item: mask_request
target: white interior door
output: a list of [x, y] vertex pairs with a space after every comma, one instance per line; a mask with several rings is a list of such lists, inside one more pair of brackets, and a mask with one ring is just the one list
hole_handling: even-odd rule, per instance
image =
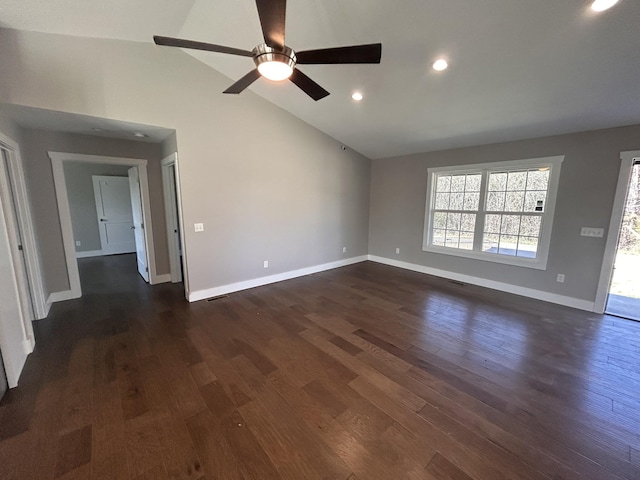
[[136, 251], [132, 206], [128, 178], [111, 176], [92, 176], [94, 190], [102, 250], [103, 254], [110, 254], [131, 253]]
[[138, 271], [145, 281], [149, 282], [149, 276], [147, 255], [145, 239], [145, 232], [143, 212], [140, 185], [138, 167], [133, 167], [128, 170], [128, 179], [133, 222], [133, 229], [135, 240], [135, 248], [137, 259]]

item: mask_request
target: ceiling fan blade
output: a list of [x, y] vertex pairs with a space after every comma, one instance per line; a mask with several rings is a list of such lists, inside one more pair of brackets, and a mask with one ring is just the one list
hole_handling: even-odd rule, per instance
[[286, 7], [286, 0], [256, 0], [257, 7], [264, 38], [267, 45], [273, 48], [279, 49], [283, 49], [285, 45], [285, 29]]
[[289, 79], [308, 95], [316, 101], [317, 101], [331, 94], [306, 75], [296, 68], [293, 73]]
[[240, 93], [254, 82], [261, 76], [258, 70], [254, 69], [247, 74], [224, 91], [223, 93], [228, 94], [238, 94]]
[[176, 47], [200, 50], [243, 56], [252, 57], [254, 56], [251, 51], [218, 45], [195, 41], [161, 36], [153, 36], [155, 45]]
[[381, 51], [382, 45], [379, 43], [374, 44], [340, 47], [296, 52], [297, 64], [373, 64], [380, 63], [381, 59]]

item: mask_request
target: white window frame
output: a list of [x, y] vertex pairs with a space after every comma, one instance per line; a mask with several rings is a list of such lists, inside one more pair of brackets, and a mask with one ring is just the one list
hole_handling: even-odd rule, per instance
[[[556, 156], [477, 164], [428, 168], [428, 174], [425, 217], [423, 233], [423, 251], [435, 253], [482, 260], [492, 262], [519, 266], [542, 270], [546, 270], [559, 182], [561, 166], [565, 155]], [[482, 237], [484, 230], [484, 220], [487, 213], [486, 209], [487, 181], [489, 172], [531, 168], [549, 168], [550, 172], [547, 190], [547, 196], [538, 244], [536, 259], [508, 255], [484, 252], [477, 250], [466, 250], [436, 245], [432, 245], [431, 240], [433, 213], [435, 202], [435, 190], [436, 176], [443, 173], [460, 174], [482, 174], [479, 207], [477, 211], [468, 211], [477, 215], [475, 238]], [[474, 249], [478, 243], [474, 240]]]

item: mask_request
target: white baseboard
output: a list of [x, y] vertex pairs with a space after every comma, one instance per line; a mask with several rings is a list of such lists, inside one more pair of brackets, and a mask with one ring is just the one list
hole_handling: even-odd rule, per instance
[[81, 294], [78, 293], [71, 290], [66, 291], [52, 292], [47, 299], [45, 307], [47, 314], [47, 316], [52, 304], [52, 303], [62, 301], [80, 298]]
[[28, 355], [32, 353], [34, 349], [35, 345], [35, 341], [34, 337], [29, 339], [24, 339], [22, 343], [23, 345], [23, 349], [24, 353]]
[[103, 256], [104, 254], [105, 253], [101, 250], [95, 250], [93, 251], [77, 251], [76, 254], [76, 258], [85, 258], [90, 257]]
[[269, 284], [324, 271], [365, 261], [369, 258], [366, 255], [314, 266], [273, 275], [235, 283], [198, 291], [189, 292], [188, 296], [188, 300], [192, 302], [214, 297]]
[[591, 312], [594, 310], [594, 302], [576, 298], [505, 283], [472, 276], [433, 268], [373, 255], [368, 255], [368, 260], [375, 262], [410, 270], [435, 276], [492, 289], [558, 304]]
[[167, 274], [155, 275], [155, 276], [150, 283], [151, 284], [153, 285], [162, 283], [166, 283], [171, 282], [171, 274], [169, 273]]

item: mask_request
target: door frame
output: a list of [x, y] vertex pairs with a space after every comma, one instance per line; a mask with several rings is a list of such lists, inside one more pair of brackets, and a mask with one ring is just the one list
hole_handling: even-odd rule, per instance
[[[8, 153], [8, 164], [11, 181], [4, 176], [4, 169], [0, 169], [0, 182], [12, 191], [14, 196], [16, 211], [22, 238], [23, 249], [27, 271], [26, 286], [32, 302], [34, 319], [44, 319], [48, 315], [39, 252], [32, 220], [29, 198], [27, 192], [22, 159], [19, 146], [17, 142], [0, 132], [0, 144]], [[27, 330], [30, 347], [29, 352], [33, 350], [35, 342], [30, 321]], [[13, 229], [12, 222], [8, 222], [7, 227], [10, 233], [15, 239], [16, 233]]]
[[148, 161], [144, 159], [81, 154], [49, 151], [48, 155], [51, 161], [63, 240], [70, 290], [66, 292], [58, 292], [51, 301], [67, 300], [81, 297], [81, 288], [70, 212], [64, 168], [64, 161], [70, 161], [101, 164], [124, 165], [132, 167], [137, 167], [139, 171], [145, 229], [144, 233], [147, 255], [146, 259], [150, 276], [150, 284], [162, 283], [163, 279], [159, 277], [156, 271], [154, 244], [147, 170]]
[[603, 314], [605, 310], [614, 268], [615, 259], [619, 237], [620, 229], [621, 228], [631, 172], [635, 159], [640, 158], [640, 150], [621, 152], [620, 157], [621, 162], [618, 179], [606, 242], [603, 260], [594, 306], [594, 313]]
[[[171, 283], [176, 283], [184, 280], [185, 284], [185, 291], [188, 291], [186, 273], [183, 280], [183, 272], [186, 272], [183, 224], [182, 219], [181, 198], [178, 177], [178, 157], [177, 152], [169, 155], [161, 161], [163, 190], [166, 220], [168, 247], [169, 252]], [[181, 258], [178, 244], [174, 232], [176, 226], [182, 247], [182, 258]], [[173, 166], [174, 171], [173, 182], [170, 171]]]

